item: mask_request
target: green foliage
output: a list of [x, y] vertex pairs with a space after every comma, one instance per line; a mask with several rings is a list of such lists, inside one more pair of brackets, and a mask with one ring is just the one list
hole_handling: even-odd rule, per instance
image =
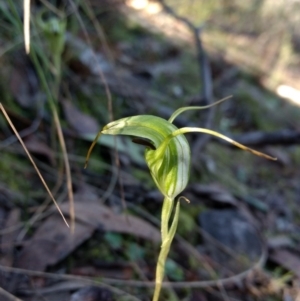
[[183, 281], [184, 277], [184, 273], [181, 267], [174, 261], [170, 259], [167, 259], [165, 268], [166, 270], [166, 275], [172, 279], [178, 281]]
[[123, 240], [121, 235], [120, 234], [107, 232], [106, 234], [105, 232], [104, 238], [109, 245], [112, 249], [117, 249], [121, 248], [122, 244], [123, 244]]
[[178, 230], [178, 231], [180, 234], [184, 233], [188, 233], [192, 231], [197, 226], [194, 219], [193, 215], [192, 215], [188, 212], [185, 210], [181, 210], [181, 213], [179, 218], [179, 222], [181, 225], [181, 226]]
[[133, 261], [137, 261], [143, 259], [145, 256], [145, 249], [140, 246], [137, 244], [133, 242], [129, 243], [126, 249], [126, 253], [128, 257], [129, 258]]
[[[28, 161], [24, 161], [20, 159], [17, 155], [5, 152], [2, 152], [1, 156], [0, 165], [1, 172], [0, 177], [0, 181], [6, 185], [10, 189], [17, 192], [21, 192], [25, 195], [30, 189], [30, 185], [28, 181], [23, 181], [24, 175], [30, 170]], [[22, 177], [22, 180], [19, 178]]]

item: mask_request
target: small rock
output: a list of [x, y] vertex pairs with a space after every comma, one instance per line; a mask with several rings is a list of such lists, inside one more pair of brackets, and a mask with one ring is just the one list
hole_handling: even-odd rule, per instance
[[[236, 259], [239, 255], [243, 255], [252, 261], [258, 258], [261, 252], [261, 245], [260, 240], [253, 226], [236, 210], [209, 210], [200, 214], [199, 221], [204, 231], [210, 235], [214, 239], [218, 241], [217, 245], [208, 237], [203, 239], [213, 258], [224, 266], [229, 267], [236, 267]], [[219, 243], [224, 246], [224, 248], [220, 247]]]

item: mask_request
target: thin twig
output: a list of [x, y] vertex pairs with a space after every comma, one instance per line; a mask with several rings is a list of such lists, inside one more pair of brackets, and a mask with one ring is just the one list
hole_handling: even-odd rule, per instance
[[[226, 286], [231, 284], [238, 283], [245, 278], [252, 272], [257, 269], [260, 269], [264, 266], [267, 256], [266, 248], [263, 245], [263, 250], [259, 260], [251, 267], [245, 271], [241, 273], [229, 277], [216, 280], [199, 281], [195, 281], [169, 282], [162, 282], [162, 287], [185, 288], [200, 288], [215, 287]], [[18, 268], [6, 267], [0, 265], [0, 270], [18, 273], [21, 273], [33, 276], [41, 276], [58, 279], [78, 280], [93, 284], [100, 284], [100, 282], [89, 277], [83, 277], [71, 275], [61, 275], [43, 272], [29, 270], [23, 269]], [[147, 282], [135, 280], [123, 280], [107, 278], [101, 278], [101, 285], [118, 285], [134, 287], [154, 287], [156, 282]]]
[[224, 301], [230, 301], [229, 297], [222, 283], [221, 282], [218, 286], [218, 290], [219, 289]]
[[[51, 278], [52, 279], [80, 281], [89, 285], [93, 285], [110, 289], [113, 292], [119, 295], [130, 297], [132, 300], [137, 301], [141, 301], [140, 299], [122, 290], [115, 287], [113, 287], [109, 284], [98, 280], [91, 279], [91, 278], [72, 275], [67, 275], [51, 273], [36, 271], [29, 270], [18, 268], [9, 267], [0, 265], [0, 270], [8, 272], [11, 272], [23, 274], [31, 276], [35, 276]], [[19, 300], [17, 301], [21, 301], [23, 300]]]

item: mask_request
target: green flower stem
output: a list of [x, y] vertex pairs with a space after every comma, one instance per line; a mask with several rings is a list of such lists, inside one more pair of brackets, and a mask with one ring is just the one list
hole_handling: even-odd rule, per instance
[[223, 135], [211, 130], [202, 128], [186, 127], [179, 129], [172, 123], [178, 115], [188, 110], [203, 109], [210, 107], [225, 100], [223, 99], [214, 104], [203, 107], [184, 107], [179, 109], [174, 112], [168, 121], [156, 116], [148, 115], [142, 115], [127, 117], [111, 122], [105, 126], [97, 135], [88, 152], [85, 167], [94, 146], [101, 134], [114, 135], [128, 135], [138, 139], [138, 143], [141, 143], [146, 146], [145, 153], [145, 159], [150, 171], [150, 173], [157, 187], [164, 197], [163, 206], [161, 216], [161, 230], [162, 244], [156, 267], [155, 289], [152, 301], [158, 301], [164, 276], [165, 265], [172, 241], [176, 232], [180, 207], [180, 198], [187, 199], [183, 197], [179, 197], [175, 210], [172, 222], [170, 228], [169, 226], [175, 199], [185, 188], [188, 182], [190, 166], [190, 148], [184, 134], [191, 132], [198, 132], [212, 135], [227, 141], [232, 144], [242, 149], [252, 153], [272, 160], [276, 159], [247, 147]]
[[170, 248], [173, 239], [175, 235], [178, 223], [179, 214], [180, 208], [180, 202], [178, 201], [176, 206], [174, 215], [172, 223], [169, 229], [169, 221], [174, 202], [174, 199], [169, 198], [165, 197], [162, 210], [161, 231], [162, 237], [162, 241], [161, 248], [157, 263], [156, 270], [155, 288], [153, 297], [152, 301], [158, 301], [164, 276], [165, 266], [166, 261]]
[[171, 198], [165, 197], [163, 203], [162, 211], [161, 216], [161, 230], [162, 242], [167, 238], [168, 232], [169, 222], [171, 214], [173, 207], [174, 202]]

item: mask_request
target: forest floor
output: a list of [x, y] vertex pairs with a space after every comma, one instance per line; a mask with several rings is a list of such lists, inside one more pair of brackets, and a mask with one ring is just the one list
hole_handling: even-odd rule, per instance
[[[149, 114], [168, 119], [177, 108], [189, 105], [202, 105], [201, 92], [207, 83], [201, 79], [194, 38], [189, 28], [154, 2], [139, 10], [133, 9], [134, 1], [128, 1], [128, 5], [110, 2], [103, 6], [94, 1], [79, 4], [79, 11], [70, 4], [55, 7], [48, 1], [32, 5], [32, 54], [26, 57], [22, 40], [21, 7], [9, 0], [7, 5], [0, 5], [0, 15], [3, 20], [0, 43], [0, 94], [2, 103], [54, 195], [62, 212], [70, 223], [70, 191], [74, 193], [76, 224], [72, 235], [57, 211], [27, 156], [4, 117], [0, 116], [0, 146], [2, 153], [0, 163], [0, 300], [57, 300], [68, 301], [151, 300], [156, 261], [160, 246], [160, 214], [162, 197], [155, 187], [143, 158], [144, 146], [135, 144], [128, 138], [112, 139], [102, 135], [93, 152], [88, 167], [84, 169], [85, 157], [89, 147], [98, 131], [111, 120], [134, 115]], [[210, 18], [202, 31], [201, 38], [210, 62], [214, 101], [232, 95], [230, 99], [215, 107], [214, 122], [207, 122], [207, 110], [184, 112], [175, 122], [178, 127], [188, 126], [209, 127], [255, 149], [275, 157], [277, 161], [268, 160], [232, 147], [214, 138], [204, 141], [201, 134], [187, 135], [192, 151], [191, 180], [183, 193], [191, 202], [182, 204], [177, 234], [166, 265], [166, 277], [172, 284], [163, 290], [161, 300], [211, 301], [226, 300], [298, 300], [300, 296], [300, 188], [299, 107], [294, 97], [289, 100], [278, 96], [286, 91], [297, 91], [287, 87], [299, 88], [297, 40], [280, 26], [264, 32], [232, 31]], [[62, 130], [70, 165], [72, 184], [67, 172], [64, 159], [65, 152], [57, 134], [57, 128]], [[119, 163], [115, 163], [117, 149]]]

